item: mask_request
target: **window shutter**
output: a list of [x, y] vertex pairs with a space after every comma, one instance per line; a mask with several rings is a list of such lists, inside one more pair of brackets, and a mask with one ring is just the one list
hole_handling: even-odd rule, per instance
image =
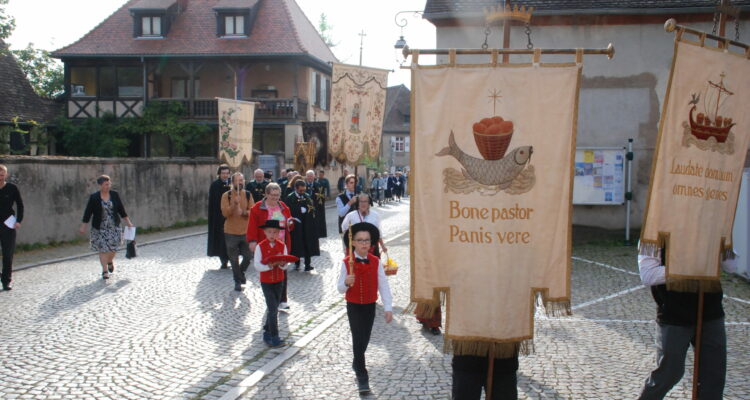
[[310, 96], [309, 100], [311, 104], [311, 105], [315, 105], [315, 100], [317, 96], [316, 87], [314, 83], [316, 74], [314, 71], [311, 71], [310, 80]]
[[321, 95], [321, 109], [326, 110], [327, 110], [327, 81], [328, 81], [326, 77], [322, 77], [322, 82], [323, 80], [321, 87], [322, 94]]
[[331, 86], [331, 80], [332, 79], [328, 78], [326, 80], [326, 110], [328, 110], [330, 109], [329, 104], [330, 106]]
[[319, 107], [321, 106], [321, 78], [320, 74], [316, 73], [315, 76], [315, 84], [316, 90], [315, 105]]
[[142, 32], [141, 28], [142, 26], [142, 19], [140, 15], [137, 14], [133, 16], [133, 37], [137, 37], [141, 36]]
[[410, 137], [408, 136], [406, 137], [405, 138], [405, 152], [410, 152]]
[[242, 33], [243, 33], [247, 36], [251, 35], [250, 34], [250, 28], [251, 20], [250, 16], [251, 12], [249, 12], [244, 15], [244, 28]]
[[216, 20], [216, 33], [218, 37], [219, 37], [223, 36], [225, 31], [224, 24], [224, 17], [221, 13], [217, 13]]

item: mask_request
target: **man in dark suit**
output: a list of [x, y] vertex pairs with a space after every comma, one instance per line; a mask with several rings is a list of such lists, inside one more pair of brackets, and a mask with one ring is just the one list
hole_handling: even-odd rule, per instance
[[221, 262], [221, 269], [228, 269], [228, 257], [224, 237], [224, 225], [225, 219], [221, 211], [221, 198], [224, 193], [230, 189], [229, 177], [230, 175], [230, 169], [228, 165], [222, 163], [217, 170], [217, 178], [210, 186], [208, 198], [208, 233], [207, 254], [209, 257], [218, 256]]
[[[306, 192], [306, 184], [304, 180], [297, 180], [294, 185], [294, 191], [285, 198], [284, 203], [289, 207], [294, 224], [293, 228], [290, 233], [292, 246], [289, 253], [296, 256], [301, 259], [304, 258], [305, 266], [305, 271], [309, 271], [313, 270], [311, 263], [311, 257], [320, 255], [319, 244], [317, 234], [315, 227], [315, 216], [316, 210], [312, 199]], [[299, 260], [296, 264], [297, 271], [300, 266]]]
[[264, 173], [262, 169], [256, 169], [254, 172], [254, 179], [246, 184], [246, 191], [252, 194], [253, 200], [256, 202], [261, 201], [265, 195], [265, 189], [269, 181], [265, 179]]

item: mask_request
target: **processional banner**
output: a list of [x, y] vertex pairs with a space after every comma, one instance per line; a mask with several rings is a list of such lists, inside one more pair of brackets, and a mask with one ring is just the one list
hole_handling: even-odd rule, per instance
[[353, 165], [357, 165], [366, 157], [377, 160], [380, 150], [380, 143], [383, 123], [388, 71], [386, 70], [339, 64], [334, 64], [332, 73], [331, 104], [329, 130], [330, 145], [329, 150], [332, 156], [338, 160]]
[[706, 288], [718, 288], [721, 256], [732, 247], [732, 230], [738, 198], [740, 181], [748, 147], [750, 119], [747, 107], [750, 102], [750, 62], [746, 55], [709, 47], [683, 38], [682, 33], [678, 33], [669, 84], [667, 90], [652, 167], [650, 193], [640, 245], [641, 254], [657, 255], [662, 248], [666, 249], [665, 256], [667, 283], [672, 290], [697, 291], [696, 281], [713, 281]]
[[580, 63], [563, 64], [450, 65], [428, 66], [412, 65], [412, 157], [414, 194], [411, 199], [411, 299], [421, 316], [428, 316], [444, 301], [446, 309], [445, 350], [458, 354], [509, 356], [518, 351], [526, 353], [533, 336], [534, 307], [537, 294], [541, 295], [548, 313], [556, 315], [570, 314], [571, 210], [578, 95], [582, 67]]
[[310, 142], [315, 144], [315, 152], [316, 152], [314, 164], [316, 166], [328, 166], [330, 162], [330, 157], [328, 153], [328, 122], [302, 122], [303, 138], [304, 142]]
[[219, 159], [227, 164], [234, 169], [239, 168], [242, 164], [246, 164], [252, 162], [252, 155], [253, 131], [255, 104], [254, 102], [250, 102], [219, 98], [218, 103], [219, 127]]

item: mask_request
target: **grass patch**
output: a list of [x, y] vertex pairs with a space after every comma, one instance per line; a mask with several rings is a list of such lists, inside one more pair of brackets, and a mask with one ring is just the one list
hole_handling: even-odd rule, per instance
[[[49, 249], [85, 243], [89, 241], [89, 237], [80, 237], [78, 238], [66, 241], [53, 241], [45, 243], [41, 242], [26, 244], [17, 244], [15, 253], [22, 253], [31, 251]], [[165, 227], [158, 227], [138, 228], [138, 235], [144, 234], [155, 233], [178, 229], [202, 225], [207, 225], [207, 219], [203, 218], [191, 221], [181, 221]]]

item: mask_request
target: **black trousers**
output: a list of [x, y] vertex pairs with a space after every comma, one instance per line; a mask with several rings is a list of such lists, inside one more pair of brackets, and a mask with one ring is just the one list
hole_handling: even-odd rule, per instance
[[368, 378], [368, 373], [366, 367], [365, 352], [369, 343], [375, 316], [375, 303], [365, 304], [359, 304], [347, 302], [347, 314], [352, 335], [353, 355], [353, 362], [352, 366], [357, 378]]
[[283, 282], [271, 283], [261, 283], [261, 287], [264, 295], [267, 307], [267, 315], [266, 322], [263, 329], [268, 332], [273, 337], [279, 337], [278, 322], [278, 307], [281, 300], [282, 289], [284, 285]]
[[[246, 283], [245, 271], [247, 270], [252, 258], [248, 243], [246, 242], [245, 235], [241, 235], [225, 234], [225, 243], [227, 248], [227, 252], [232, 269], [235, 283], [244, 284]], [[242, 256], [242, 262], [238, 261], [240, 256]]]
[[[468, 356], [458, 356], [454, 355], [452, 361], [453, 376], [452, 395], [453, 400], [480, 400], [483, 387], [486, 390], [488, 367], [488, 357]], [[493, 369], [492, 400], [517, 400], [517, 380], [518, 356], [508, 358], [495, 358]]]
[[0, 279], [3, 285], [7, 285], [11, 282], [12, 276], [12, 262], [15, 249], [16, 231], [7, 227], [3, 224], [0, 224], [0, 245], [2, 248], [2, 273]]

